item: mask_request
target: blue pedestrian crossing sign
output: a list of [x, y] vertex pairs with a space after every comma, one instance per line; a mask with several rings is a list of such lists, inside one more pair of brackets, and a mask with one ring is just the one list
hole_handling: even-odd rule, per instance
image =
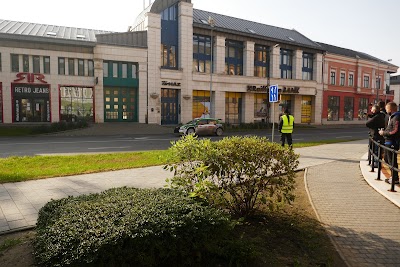
[[278, 102], [279, 98], [278, 93], [278, 85], [271, 85], [269, 88], [269, 102]]

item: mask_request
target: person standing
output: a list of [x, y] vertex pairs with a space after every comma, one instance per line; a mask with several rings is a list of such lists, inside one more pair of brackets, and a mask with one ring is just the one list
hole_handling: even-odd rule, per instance
[[290, 113], [288, 109], [287, 108], [284, 110], [284, 114], [280, 117], [279, 127], [279, 131], [281, 134], [281, 143], [284, 148], [285, 144], [286, 139], [289, 146], [289, 148], [292, 148], [292, 135], [294, 127], [294, 118]]
[[[366, 125], [370, 130], [369, 134], [372, 139], [380, 144], [384, 144], [384, 137], [379, 134], [379, 130], [385, 128], [385, 120], [386, 114], [381, 111], [379, 105], [373, 105], [371, 108], [371, 113], [370, 117], [366, 123]], [[373, 147], [374, 154], [377, 155], [379, 146], [375, 145]], [[378, 167], [378, 162], [374, 157], [374, 167]], [[381, 158], [381, 156], [378, 157]]]
[[[390, 102], [386, 104], [385, 108], [388, 115], [388, 121], [384, 130], [380, 130], [379, 133], [385, 139], [384, 143], [386, 147], [392, 149], [397, 150], [399, 149], [400, 135], [400, 112], [396, 111], [398, 110], [397, 104], [393, 102]], [[397, 169], [398, 167], [397, 157], [397, 153], [387, 150], [385, 152], [385, 161], [390, 165]], [[391, 184], [393, 178], [393, 182], [398, 184], [399, 180], [398, 171], [392, 169], [392, 179], [385, 179], [385, 183], [386, 182]]]

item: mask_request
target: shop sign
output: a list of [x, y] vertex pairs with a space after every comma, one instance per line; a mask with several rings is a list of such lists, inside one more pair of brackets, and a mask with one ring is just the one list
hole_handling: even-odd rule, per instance
[[165, 86], [179, 86], [180, 88], [181, 84], [182, 83], [177, 82], [174, 82], [162, 81], [162, 85]]
[[49, 96], [50, 91], [48, 86], [35, 85], [29, 84], [25, 84], [21, 85], [16, 83], [13, 87], [13, 92], [14, 96], [22, 96], [39, 97], [43, 97], [48, 98]]
[[45, 76], [43, 74], [35, 73], [28, 73], [24, 72], [22, 73], [17, 73], [16, 75], [17, 79], [14, 80], [14, 82], [18, 82], [26, 80], [29, 83], [34, 83], [35, 81], [35, 79], [42, 83], [48, 84], [47, 83], [44, 79], [45, 79]]
[[[288, 87], [284, 86], [284, 87], [279, 88], [279, 94], [299, 94], [300, 87]], [[248, 85], [247, 87], [247, 91], [250, 92], [268, 92], [269, 88], [267, 85], [256, 86], [254, 85]]]

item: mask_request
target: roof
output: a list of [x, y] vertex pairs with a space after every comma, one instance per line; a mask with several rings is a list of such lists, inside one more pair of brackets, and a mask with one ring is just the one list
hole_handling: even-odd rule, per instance
[[219, 31], [225, 31], [235, 33], [240, 33], [256, 37], [257, 38], [265, 38], [279, 43], [290, 44], [321, 50], [323, 49], [315, 42], [293, 29], [292, 30], [259, 23], [210, 12], [196, 9], [193, 9], [193, 20], [194, 26], [205, 28], [211, 28], [207, 22], [209, 17], [213, 18], [215, 22], [215, 29]]
[[116, 33], [102, 34], [96, 35], [97, 41], [97, 43], [103, 44], [116, 45], [126, 46], [137, 47], [143, 47], [143, 48], [147, 47], [147, 31], [137, 31], [135, 32], [128, 32]]
[[358, 58], [386, 64], [393, 67], [397, 67], [397, 66], [390, 63], [386, 60], [382, 60], [373, 56], [370, 55], [363, 52], [356, 51], [349, 49], [339, 47], [323, 43], [317, 42], [323, 49], [329, 53], [345, 56], [353, 58]]
[[110, 33], [110, 31], [97, 30], [62, 26], [24, 22], [5, 20], [0, 18], [0, 37], [6, 39], [28, 40], [33, 41], [40, 41], [60, 43], [75, 43], [81, 45], [85, 43], [96, 43], [96, 34], [101, 34]]

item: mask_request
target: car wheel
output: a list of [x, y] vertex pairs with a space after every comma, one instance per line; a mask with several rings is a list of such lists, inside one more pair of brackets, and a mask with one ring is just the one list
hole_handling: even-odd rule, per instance
[[194, 128], [188, 128], [186, 132], [186, 135], [194, 135], [195, 133], [195, 132]]
[[223, 133], [223, 129], [222, 128], [218, 128], [216, 131], [216, 135], [219, 136], [221, 136]]

